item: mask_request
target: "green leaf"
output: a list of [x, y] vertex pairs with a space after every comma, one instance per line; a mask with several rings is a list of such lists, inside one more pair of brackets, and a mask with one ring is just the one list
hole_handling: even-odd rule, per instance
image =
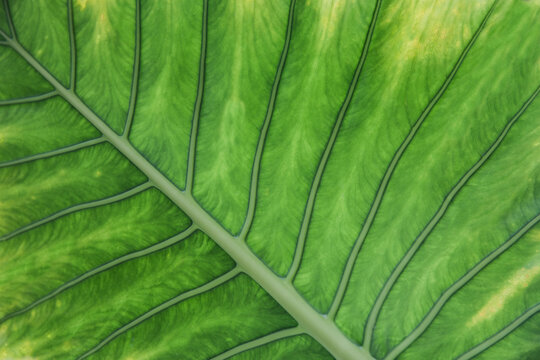
[[461, 359], [537, 359], [540, 355], [540, 187], [540, 2], [536, 0], [365, 0], [208, 0], [148, 1], [108, 0], [1, 0], [0, 27], [0, 359]]

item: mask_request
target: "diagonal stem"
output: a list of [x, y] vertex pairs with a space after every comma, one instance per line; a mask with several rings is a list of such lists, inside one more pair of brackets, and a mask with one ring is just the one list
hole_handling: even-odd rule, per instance
[[180, 190], [152, 164], [132, 146], [128, 140], [117, 134], [101, 119], [71, 90], [66, 88], [21, 45], [16, 41], [7, 37], [10, 46], [22, 57], [39, 73], [57, 89], [58, 93], [105, 136], [109, 142], [149, 178], [153, 185], [164, 194], [192, 219], [193, 223], [211, 238], [235, 260], [241, 270], [257, 282], [266, 291], [297, 321], [304, 331], [325, 347], [334, 357], [345, 360], [372, 360], [371, 355], [362, 348], [348, 339], [338, 328], [334, 322], [316, 311], [307, 303], [292, 285], [272, 272], [245, 244], [233, 236], [225, 229], [195, 201], [191, 194]]

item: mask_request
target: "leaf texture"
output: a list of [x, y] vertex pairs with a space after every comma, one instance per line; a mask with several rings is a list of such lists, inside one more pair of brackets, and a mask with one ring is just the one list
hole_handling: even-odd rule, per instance
[[140, 0], [1, 0], [0, 24], [0, 359], [461, 359], [536, 359], [540, 357], [540, 120], [540, 3], [536, 0], [411, 0], [148, 1]]

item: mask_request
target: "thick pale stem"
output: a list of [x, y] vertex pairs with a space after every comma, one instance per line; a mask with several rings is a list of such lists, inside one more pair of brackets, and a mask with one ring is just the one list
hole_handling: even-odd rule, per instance
[[73, 91], [64, 87], [29, 53], [16, 41], [7, 38], [8, 43], [34, 68], [48, 81], [53, 85], [60, 95], [76, 109], [106, 137], [110, 143], [114, 146], [147, 176], [158, 189], [167, 196], [192, 219], [193, 223], [210, 237], [233, 258], [241, 269], [269, 293], [291, 316], [295, 318], [301, 328], [320, 343], [337, 359], [349, 360], [372, 360], [373, 358], [366, 350], [349, 340], [330, 319], [314, 310], [301, 296], [291, 284], [284, 279], [277, 276], [248, 248], [246, 244], [233, 236], [219, 224], [195, 201], [191, 195], [180, 190], [171, 182], [131, 145], [127, 139], [118, 135], [85, 104], [81, 100]]

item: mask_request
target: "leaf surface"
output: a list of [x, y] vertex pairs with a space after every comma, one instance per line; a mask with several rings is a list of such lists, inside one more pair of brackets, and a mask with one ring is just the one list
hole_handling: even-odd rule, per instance
[[0, 19], [0, 358], [13, 359], [457, 359], [536, 359], [540, 354], [540, 104], [537, 99], [540, 88], [540, 5], [539, 1], [393, 0], [192, 1], [2, 0]]

